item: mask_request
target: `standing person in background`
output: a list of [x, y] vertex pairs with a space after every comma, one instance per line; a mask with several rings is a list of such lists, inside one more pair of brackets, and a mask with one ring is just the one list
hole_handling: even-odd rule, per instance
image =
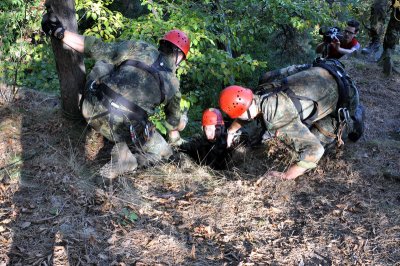
[[[386, 17], [390, 14], [389, 22], [385, 34], [383, 44], [383, 52], [379, 60], [383, 67], [383, 71], [386, 75], [390, 75], [393, 73], [399, 74], [400, 70], [394, 67], [393, 60], [393, 54], [399, 41], [400, 31], [400, 0], [385, 1], [379, 0], [375, 0], [371, 7], [370, 26], [369, 30], [370, 42], [368, 46], [362, 49], [362, 53], [374, 56], [379, 50], [382, 34], [383, 36]], [[387, 12], [391, 9], [391, 13]]]

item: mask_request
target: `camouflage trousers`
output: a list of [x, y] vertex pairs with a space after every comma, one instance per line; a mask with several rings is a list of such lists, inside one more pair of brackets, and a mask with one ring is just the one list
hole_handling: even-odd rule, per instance
[[[97, 118], [93, 118], [98, 115], [107, 111], [107, 109], [102, 102], [98, 101], [96, 97], [92, 97], [88, 96], [84, 101], [82, 105], [82, 113], [88, 123], [95, 130], [109, 140], [117, 144], [113, 150], [112, 157], [116, 158], [113, 164], [113, 158], [110, 159], [112, 164], [110, 167], [115, 168], [114, 164], [118, 166], [118, 171], [113, 171], [120, 174], [126, 171], [132, 171], [131, 163], [129, 162], [136, 160], [138, 166], [147, 166], [168, 158], [173, 154], [172, 149], [167, 142], [158, 131], [154, 129], [153, 133], [144, 142], [141, 137], [140, 140], [134, 143], [132, 139], [131, 126], [135, 127], [139, 124], [139, 121], [133, 121], [129, 119], [121, 113], [114, 114], [111, 109], [111, 113]], [[126, 147], [126, 146], [130, 148], [117, 148], [120, 147]], [[133, 155], [135, 159], [132, 158]]]
[[385, 35], [383, 45], [384, 50], [389, 49], [394, 49], [397, 44], [398, 44], [400, 36], [400, 8], [398, 8], [392, 10], [390, 18]]
[[398, 8], [397, 10], [393, 8], [390, 13], [390, 17], [388, 25], [386, 29], [386, 33], [384, 34], [385, 26], [386, 19], [389, 13], [390, 9], [390, 5], [391, 1], [381, 0], [374, 0], [374, 1], [371, 7], [370, 26], [369, 35], [371, 39], [371, 43], [379, 42], [383, 35], [384, 35], [384, 40], [383, 45], [384, 49], [394, 49], [396, 44], [399, 42], [400, 28], [400, 21], [397, 19], [400, 19], [400, 11]]
[[378, 42], [381, 38], [381, 36], [383, 36], [385, 28], [385, 22], [387, 15], [389, 7], [389, 2], [391, 1], [379, 0], [374, 0], [373, 4], [371, 5], [370, 24], [369, 34], [371, 39], [371, 42]]

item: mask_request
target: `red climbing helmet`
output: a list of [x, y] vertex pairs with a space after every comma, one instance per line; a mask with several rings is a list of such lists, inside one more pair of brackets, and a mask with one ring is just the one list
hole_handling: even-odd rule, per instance
[[202, 126], [217, 125], [224, 125], [224, 123], [223, 118], [221, 113], [218, 109], [212, 108], [208, 108], [203, 112], [202, 121]]
[[253, 92], [249, 89], [239, 86], [233, 85], [228, 87], [221, 91], [219, 100], [219, 104], [223, 112], [225, 112], [228, 116], [232, 118], [236, 118], [243, 114], [250, 106], [253, 99]]
[[176, 46], [184, 53], [185, 57], [186, 58], [190, 48], [190, 40], [186, 34], [182, 31], [175, 29], [166, 33], [161, 40], [168, 41], [175, 45]]

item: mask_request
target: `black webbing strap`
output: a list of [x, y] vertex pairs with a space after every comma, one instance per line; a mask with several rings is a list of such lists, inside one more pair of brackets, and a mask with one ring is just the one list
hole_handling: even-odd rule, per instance
[[[143, 121], [148, 121], [148, 116], [146, 111], [138, 105], [128, 100], [123, 96], [110, 88], [105, 84], [101, 83], [97, 85], [96, 89], [100, 91], [105, 95], [109, 97], [114, 102], [124, 107], [130, 111], [131, 111], [128, 116], [130, 120]], [[101, 114], [99, 115], [105, 115], [109, 113], [111, 109], [111, 106], [107, 106], [107, 107], [109, 111]]]
[[[336, 60], [330, 59], [329, 59], [331, 62], [335, 64], [335, 66], [331, 65], [333, 64], [328, 64], [323, 61], [318, 61], [313, 63], [314, 68], [315, 67], [320, 67], [328, 71], [335, 79], [338, 85], [338, 92], [339, 96], [337, 104], [337, 108], [338, 110], [341, 106], [342, 102], [347, 101], [345, 100], [349, 98], [349, 88], [348, 90], [349, 85], [348, 82], [345, 77], [346, 74], [344, 73], [343, 69], [336, 64], [342, 64], [339, 62], [337, 63]], [[341, 72], [338, 71], [343, 70]]]
[[[290, 98], [296, 109], [299, 114], [301, 121], [308, 126], [312, 126], [312, 121], [316, 119], [318, 112], [318, 103], [312, 99], [304, 96], [300, 96], [295, 94], [292, 89], [291, 90], [287, 83], [287, 78], [285, 78], [282, 82], [282, 86], [280, 87], [275, 88], [274, 90], [270, 92], [265, 95], [261, 96], [261, 105], [263, 105], [264, 101], [269, 97], [278, 94], [279, 92], [283, 92], [286, 93], [289, 98]], [[314, 107], [309, 116], [306, 118], [303, 117], [303, 110], [301, 105], [300, 100], [312, 101], [314, 105]], [[276, 113], [278, 108], [278, 102], [276, 102], [275, 112], [274, 116]]]
[[[299, 114], [301, 121], [308, 126], [311, 126], [313, 122], [317, 117], [318, 112], [318, 103], [312, 99], [308, 97], [297, 95], [293, 92], [293, 91], [287, 84], [287, 78], [285, 78], [282, 82], [283, 86], [286, 88], [285, 92], [289, 97], [295, 106]], [[312, 101], [314, 106], [313, 109], [310, 114], [307, 118], [304, 118], [303, 113], [303, 109], [300, 100], [311, 101]]]
[[159, 71], [153, 66], [149, 66], [142, 62], [141, 61], [133, 60], [128, 59], [120, 63], [116, 68], [117, 69], [123, 66], [129, 66], [136, 67], [143, 70], [148, 72], [150, 74], [155, 78], [159, 85], [160, 92], [161, 98], [160, 103], [163, 103], [165, 100], [165, 87], [163, 78], [160, 75]]

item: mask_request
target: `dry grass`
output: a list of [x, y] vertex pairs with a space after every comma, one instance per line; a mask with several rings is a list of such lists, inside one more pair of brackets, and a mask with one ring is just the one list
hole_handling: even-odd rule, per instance
[[[239, 149], [229, 170], [217, 171], [204, 165], [198, 166], [186, 156], [178, 163], [167, 163], [121, 177], [119, 181], [106, 188], [95, 184], [93, 177], [101, 166], [108, 161], [111, 146], [97, 134], [87, 129], [84, 123], [67, 121], [61, 116], [59, 101], [56, 97], [32, 91], [21, 90], [12, 104], [2, 102], [0, 110], [0, 165], [1, 169], [0, 198], [0, 263], [14, 265], [97, 265], [397, 265], [400, 259], [400, 182], [396, 177], [400, 168], [398, 131], [400, 119], [398, 78], [384, 79], [376, 65], [364, 65], [363, 61], [353, 59], [357, 67], [348, 69], [360, 86], [362, 100], [368, 110], [367, 132], [361, 142], [346, 145], [342, 151], [326, 153], [316, 169], [295, 181], [259, 178], [269, 169], [284, 170], [292, 161], [285, 146], [277, 143], [251, 151], [244, 148]], [[353, 61], [347, 61], [345, 65], [351, 65]], [[385, 174], [389, 169], [393, 175]]]

